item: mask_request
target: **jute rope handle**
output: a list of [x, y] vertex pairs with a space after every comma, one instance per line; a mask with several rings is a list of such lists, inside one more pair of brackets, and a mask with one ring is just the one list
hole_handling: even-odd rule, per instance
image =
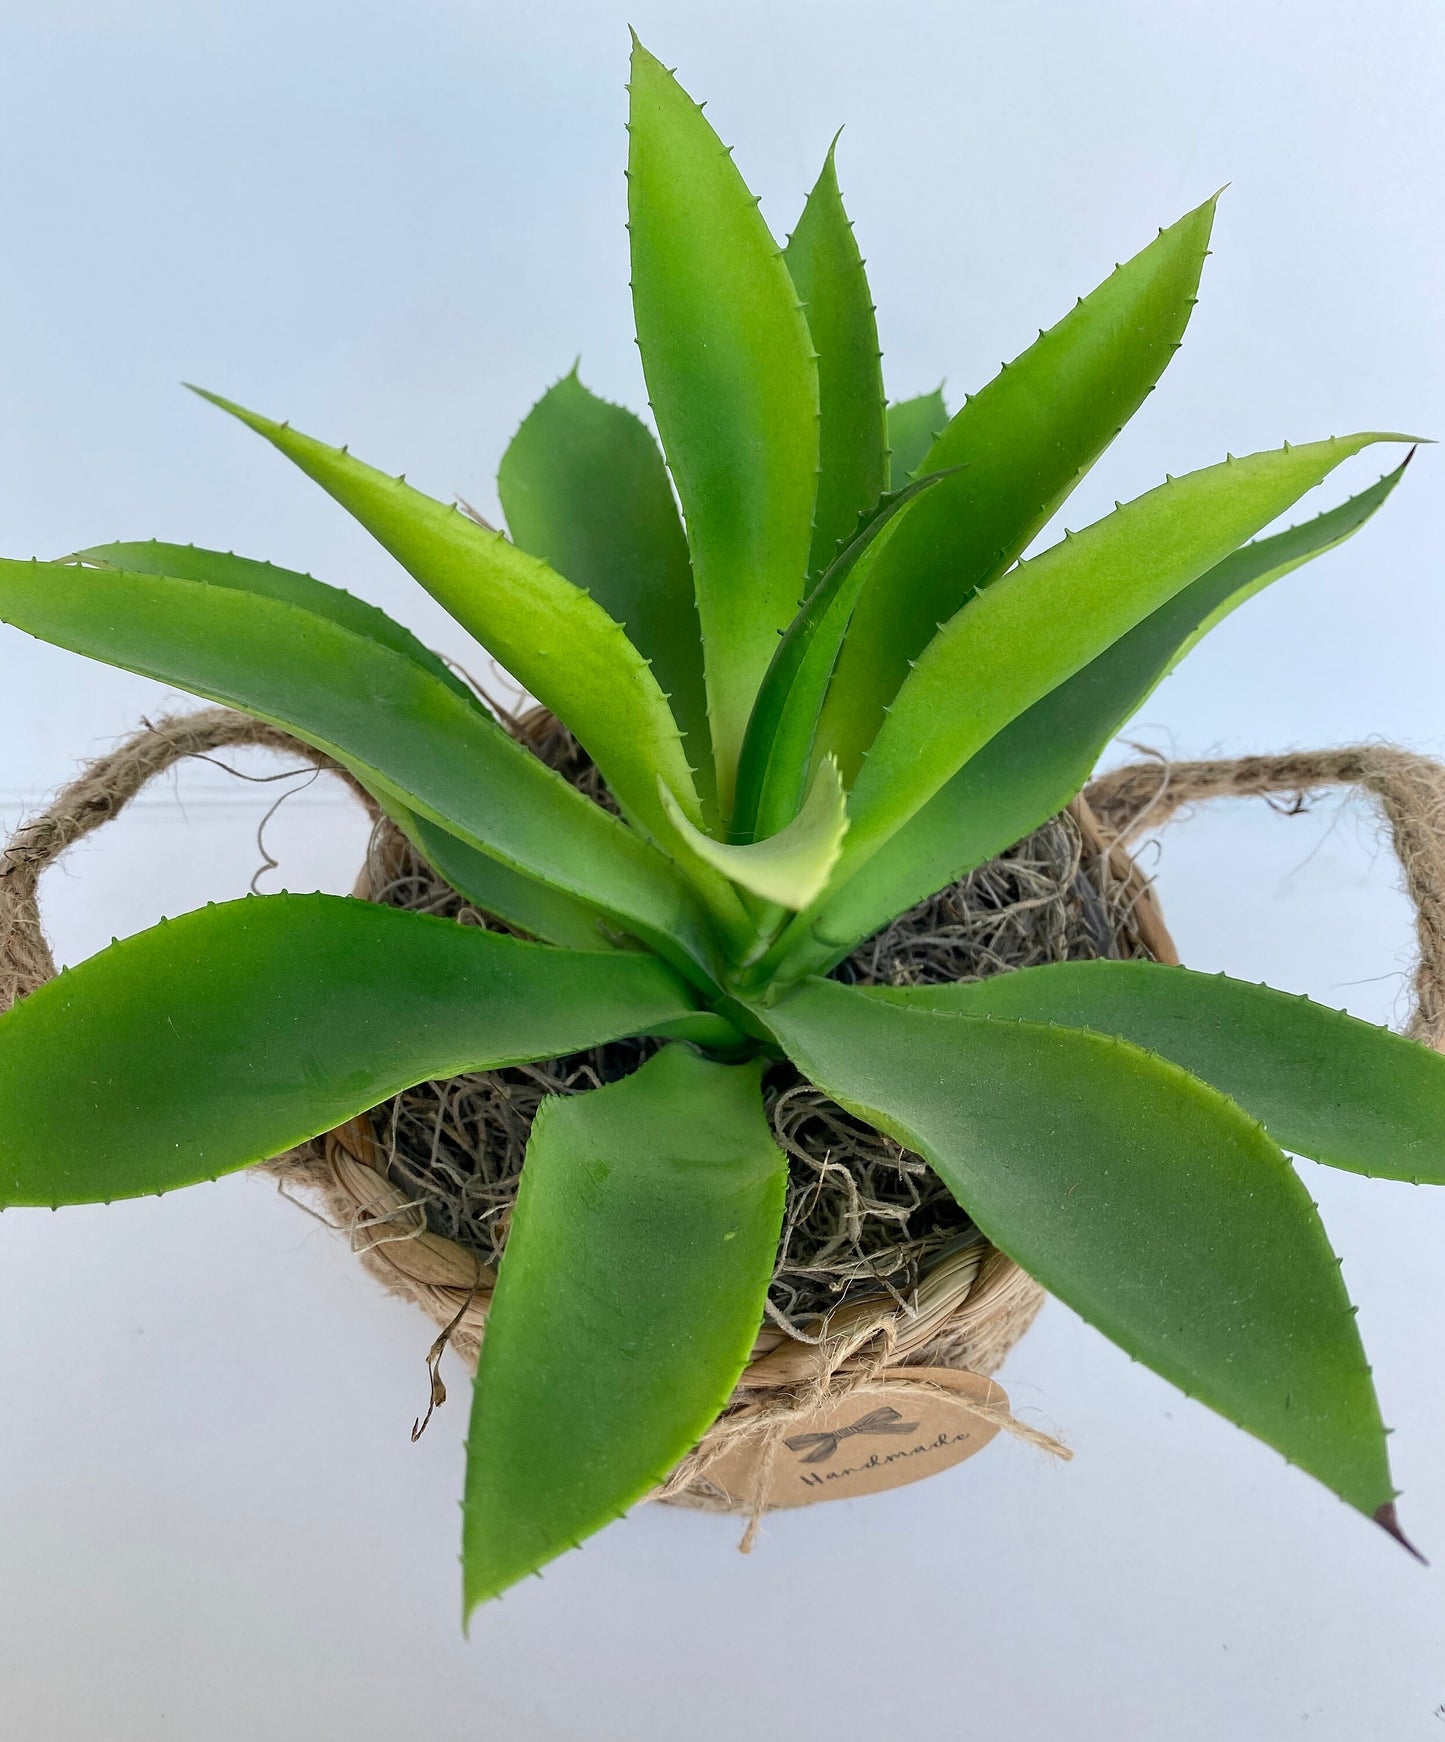
[[1367, 744], [1334, 750], [1172, 763], [1160, 757], [1123, 766], [1100, 777], [1086, 789], [1086, 799], [1107, 836], [1121, 848], [1170, 822], [1183, 808], [1219, 797], [1289, 798], [1291, 811], [1304, 810], [1311, 796], [1331, 787], [1353, 787], [1375, 798], [1385, 817], [1416, 920], [1418, 955], [1412, 983], [1412, 1010], [1405, 1032], [1439, 1050], [1445, 1050], [1445, 766], [1431, 758], [1385, 744]]
[[90, 763], [40, 814], [22, 823], [0, 856], [0, 1012], [56, 975], [55, 964], [40, 921], [37, 900], [39, 879], [45, 869], [85, 836], [120, 813], [150, 781], [188, 758], [208, 756], [221, 749], [253, 745], [300, 757], [341, 777], [374, 819], [378, 811], [369, 794], [330, 758], [274, 727], [223, 707], [162, 718]]

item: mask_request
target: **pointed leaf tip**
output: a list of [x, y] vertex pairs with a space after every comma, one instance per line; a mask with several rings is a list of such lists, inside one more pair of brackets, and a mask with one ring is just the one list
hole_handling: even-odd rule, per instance
[[1380, 1506], [1373, 1515], [1373, 1521], [1379, 1526], [1423, 1566], [1429, 1566], [1430, 1562], [1405, 1534], [1399, 1524], [1397, 1508], [1392, 1500]]
[[256, 432], [270, 439], [278, 432], [285, 431], [289, 425], [255, 412], [220, 394], [191, 383], [182, 383], [186, 388], [208, 403], [232, 416]]

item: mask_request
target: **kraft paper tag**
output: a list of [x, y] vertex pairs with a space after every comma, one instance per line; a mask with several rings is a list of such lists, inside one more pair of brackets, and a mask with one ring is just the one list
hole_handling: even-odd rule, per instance
[[[1007, 1395], [997, 1383], [973, 1373], [949, 1369], [893, 1369], [867, 1388], [826, 1404], [807, 1417], [789, 1423], [772, 1459], [770, 1490], [763, 1498], [768, 1508], [788, 1508], [884, 1491], [935, 1474], [972, 1456], [995, 1436], [999, 1425], [972, 1412], [970, 1404], [987, 1404], [991, 1410], [1007, 1409]], [[756, 1440], [729, 1452], [707, 1469], [705, 1483], [718, 1490], [716, 1497], [743, 1509], [751, 1506], [767, 1460], [764, 1443]]]

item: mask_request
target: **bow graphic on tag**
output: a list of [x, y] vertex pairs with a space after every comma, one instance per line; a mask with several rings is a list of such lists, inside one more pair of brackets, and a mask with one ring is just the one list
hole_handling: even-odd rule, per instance
[[898, 1411], [889, 1406], [883, 1406], [868, 1413], [852, 1424], [830, 1431], [809, 1433], [786, 1438], [784, 1443], [791, 1451], [807, 1453], [801, 1461], [807, 1464], [818, 1464], [832, 1457], [843, 1440], [856, 1434], [908, 1434], [916, 1431], [919, 1424], [915, 1422], [903, 1422]]

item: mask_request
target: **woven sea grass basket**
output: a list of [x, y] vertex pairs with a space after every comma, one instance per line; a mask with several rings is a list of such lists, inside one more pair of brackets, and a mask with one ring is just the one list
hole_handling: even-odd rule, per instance
[[[1039, 1285], [959, 1216], [960, 1228], [919, 1265], [905, 1288], [853, 1284], [835, 1306], [800, 1325], [763, 1324], [729, 1411], [672, 1477], [661, 1498], [704, 1508], [755, 1512], [784, 1502], [777, 1459], [847, 1399], [866, 1414], [897, 1410], [900, 1421], [917, 1415], [915, 1388], [936, 1399], [950, 1372], [989, 1380], [1032, 1323], [1045, 1299]], [[438, 1233], [387, 1138], [393, 1120], [384, 1106], [271, 1165], [283, 1178], [310, 1191], [380, 1282], [422, 1308], [470, 1367], [476, 1362], [497, 1272], [474, 1248]], [[1086, 801], [1079, 799], [1052, 828], [1068, 889], [1059, 900], [1068, 914], [1053, 953], [1078, 959], [1104, 955], [1177, 961], [1152, 890], [1127, 855], [1106, 845]], [[355, 893], [371, 900], [387, 900], [410, 853], [405, 841], [382, 824]], [[970, 1415], [1061, 1455], [1058, 1441], [1016, 1420], [997, 1385], [969, 1387], [960, 1397]], [[908, 1467], [908, 1480], [952, 1460], [940, 1454]], [[809, 1499], [856, 1491], [856, 1483], [829, 1484], [827, 1494], [801, 1491]], [[904, 1480], [904, 1468], [894, 1464], [890, 1475]]]
[[[1036, 1316], [1045, 1296], [1039, 1286], [955, 1212], [956, 1225], [932, 1226], [908, 1265], [882, 1272], [877, 1286], [855, 1274], [811, 1317], [771, 1308], [727, 1411], [658, 1493], [664, 1500], [752, 1515], [780, 1506], [887, 1487], [940, 1469], [979, 1448], [999, 1428], [1058, 1453], [1058, 1441], [1016, 1420], [993, 1376]], [[911, 950], [921, 937], [931, 948], [987, 907], [986, 942], [973, 941], [972, 975], [1010, 967], [1001, 939], [1044, 900], [1054, 921], [1041, 959], [1177, 958], [1152, 890], [1125, 845], [1194, 800], [1231, 795], [1305, 794], [1325, 786], [1361, 786], [1383, 804], [1418, 917], [1421, 952], [1411, 1033], [1438, 1046], [1445, 1026], [1445, 772], [1427, 759], [1382, 746], [1314, 755], [1177, 765], [1143, 762], [1107, 775], [1029, 842], [898, 922], [840, 970], [854, 979], [927, 979]], [[446, 1396], [436, 1366], [446, 1345], [475, 1367], [505, 1231], [505, 1204], [489, 1225], [489, 1248], [450, 1236], [434, 1180], [419, 1193], [417, 1167], [397, 1152], [395, 1109], [388, 1104], [263, 1165], [289, 1192], [298, 1192], [346, 1237], [368, 1271], [389, 1290], [419, 1306], [438, 1329], [429, 1357], [433, 1405]], [[36, 903], [39, 876], [69, 846], [122, 809], [149, 780], [185, 759], [240, 745], [262, 746], [333, 770], [350, 785], [378, 825], [356, 894], [481, 921], [425, 867], [418, 868], [407, 844], [380, 819], [367, 795], [317, 752], [271, 727], [221, 708], [156, 722], [92, 765], [10, 841], [0, 868], [0, 1009], [55, 973]], [[517, 724], [526, 741], [586, 791], [590, 767], [548, 715], [535, 714]], [[838, 1173], [815, 1136], [802, 1143], [779, 1127], [786, 1084], [773, 1104], [775, 1130], [802, 1167], [791, 1188], [798, 1222], [817, 1195], [807, 1163]], [[1037, 876], [1030, 843], [1051, 865], [1047, 890], [1017, 889], [1020, 864]], [[506, 1100], [514, 1086], [492, 1072], [481, 1086]], [[927, 1173], [924, 1163], [891, 1145], [900, 1170]], [[455, 1085], [433, 1085], [443, 1105]]]

